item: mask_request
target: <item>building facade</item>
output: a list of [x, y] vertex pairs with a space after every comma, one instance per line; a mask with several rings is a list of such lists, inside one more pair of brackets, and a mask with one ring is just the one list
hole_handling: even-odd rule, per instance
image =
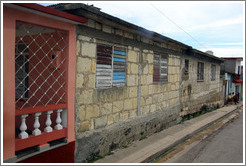
[[[138, 140], [180, 122], [181, 118], [186, 115], [199, 111], [205, 105], [209, 108], [216, 108], [222, 105], [222, 101], [221, 84], [219, 74], [221, 60], [209, 54], [198, 51], [184, 44], [139, 27], [109, 15], [100, 11], [100, 9], [82, 4], [59, 4], [50, 7], [80, 16], [85, 17], [89, 20], [86, 25], [77, 26], [77, 63], [76, 86], [76, 135], [77, 148], [75, 152], [75, 162], [85, 162], [94, 155], [102, 156], [106, 155], [117, 148], [126, 146], [133, 141]], [[189, 66], [186, 72], [186, 66]]]
[[[45, 142], [36, 142], [29, 146], [38, 146], [38, 156], [44, 155], [56, 149], [57, 144], [61, 147], [71, 147], [68, 154], [72, 154], [75, 162], [88, 162], [95, 156], [104, 156], [118, 148], [127, 146], [132, 142], [138, 140], [167, 128], [180, 122], [182, 117], [199, 111], [205, 106], [210, 109], [222, 106], [222, 85], [219, 74], [221, 60], [215, 56], [202, 52], [182, 43], [124, 21], [102, 12], [97, 8], [83, 4], [59, 4], [45, 8], [43, 12], [57, 11], [68, 14], [68, 20], [75, 17], [77, 21], [66, 23], [57, 21], [56, 25], [46, 25], [47, 21], [42, 20], [30, 21], [23, 17], [23, 22], [13, 18], [12, 30], [14, 28], [13, 40], [3, 42], [7, 44], [12, 43], [11, 50], [7, 49], [8, 55], [12, 55], [12, 61], [6, 58], [3, 65], [10, 63], [12, 74], [11, 79], [4, 75], [4, 86], [7, 87], [7, 81], [16, 81], [10, 88], [9, 93], [4, 92], [4, 120], [4, 128], [8, 125], [7, 121], [15, 121], [16, 123], [12, 125], [12, 129], [19, 128], [16, 132], [7, 132], [12, 138], [4, 148], [11, 153], [3, 159], [7, 160], [12, 156], [22, 156], [17, 154], [28, 147], [23, 144], [21, 148], [11, 148], [11, 143], [26, 140], [42, 136], [50, 131], [61, 132], [61, 136]], [[21, 13], [18, 8], [12, 8], [17, 4], [12, 4], [4, 8], [4, 21], [8, 16], [15, 17]], [[30, 158], [22, 162], [38, 161], [34, 155], [29, 154]], [[28, 8], [35, 11], [41, 6], [32, 3]], [[53, 147], [43, 152], [39, 150], [46, 146]], [[25, 123], [32, 114], [35, 119], [30, 122]], [[9, 30], [7, 20], [4, 27], [5, 31]], [[27, 132], [32, 129], [33, 121], [35, 122], [34, 132]], [[12, 105], [7, 105], [7, 99], [11, 99]], [[17, 56], [14, 56], [14, 50], [17, 50]], [[14, 71], [15, 65], [19, 70]], [[38, 8], [33, 9], [32, 4]], [[30, 51], [25, 51], [27, 46]], [[57, 20], [51, 20], [54, 24]], [[39, 127], [43, 132], [39, 133]], [[73, 146], [66, 143], [74, 143]], [[10, 109], [12, 113], [6, 112]], [[13, 9], [16, 13], [11, 13]], [[77, 20], [87, 20], [82, 22]], [[62, 24], [67, 26], [58, 26]]]
[[225, 98], [228, 99], [229, 94], [233, 95], [238, 95], [238, 98], [241, 102], [243, 99], [243, 70], [241, 63], [243, 60], [243, 58], [241, 57], [232, 57], [230, 58], [223, 58], [221, 59], [225, 61], [221, 64], [221, 72], [224, 76], [225, 74], [226, 85], [226, 89]]

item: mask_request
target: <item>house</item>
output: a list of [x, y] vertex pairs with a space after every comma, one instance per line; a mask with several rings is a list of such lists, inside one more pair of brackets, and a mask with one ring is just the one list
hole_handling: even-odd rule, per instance
[[222, 81], [219, 74], [221, 59], [208, 52], [202, 52], [182, 43], [117, 18], [103, 12], [98, 8], [79, 3], [65, 3], [45, 7], [35, 4], [22, 4], [4, 4], [3, 30], [4, 34], [3, 81], [3, 106], [4, 149], [3, 158], [4, 162], [87, 162], [95, 156], [104, 156], [118, 148], [126, 146], [130, 143], [165, 129], [180, 122], [183, 117], [199, 111], [204, 108], [211, 109], [222, 106], [223, 99], [222, 90]]
[[[86, 18], [80, 17], [35, 4], [24, 4], [18, 3], [14, 4], [4, 3], [3, 7], [3, 103], [3, 153], [1, 158], [5, 162], [16, 162], [35, 155], [38, 153], [47, 151], [56, 148], [52, 155], [52, 161], [62, 162], [69, 161], [74, 161], [73, 155], [67, 155], [66, 159], [60, 157], [65, 151], [73, 153], [75, 140], [74, 125], [74, 107], [75, 81], [76, 51], [76, 24], [86, 24]], [[41, 158], [45, 162], [45, 157]]]
[[224, 58], [220, 58], [225, 61], [222, 63], [221, 64], [221, 74], [225, 75], [226, 86], [225, 89], [225, 100], [229, 99], [228, 98], [228, 95], [231, 94], [238, 95], [239, 100], [242, 100], [243, 96], [243, 70], [241, 63], [243, 60], [243, 58], [241, 57], [222, 57]]

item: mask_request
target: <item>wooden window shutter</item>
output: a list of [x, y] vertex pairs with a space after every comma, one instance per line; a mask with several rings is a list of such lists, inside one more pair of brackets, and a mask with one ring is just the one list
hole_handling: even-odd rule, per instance
[[167, 62], [167, 58], [165, 57], [161, 57], [160, 64], [161, 69], [160, 76], [161, 81], [163, 81], [167, 80], [167, 73], [168, 75], [167, 71], [168, 73], [167, 69], [168, 67]]
[[109, 45], [99, 44], [97, 46], [97, 53], [96, 70], [96, 87], [98, 88], [111, 87], [112, 83], [112, 46]]
[[156, 54], [154, 54], [153, 71], [153, 81], [156, 82], [162, 82], [166, 80], [167, 80], [168, 76], [168, 66], [167, 57], [162, 55]]
[[154, 54], [153, 70], [153, 81], [155, 82], [159, 82], [160, 80], [160, 55]]
[[126, 49], [127, 48], [110, 45], [104, 44], [98, 44], [97, 47], [97, 52], [96, 73], [96, 87], [99, 88], [108, 88], [114, 86], [118, 87], [127, 85], [126, 84]]
[[114, 48], [113, 55], [113, 86], [117, 86], [117, 87], [121, 86], [125, 86], [126, 82], [126, 48], [118, 47], [115, 46]]

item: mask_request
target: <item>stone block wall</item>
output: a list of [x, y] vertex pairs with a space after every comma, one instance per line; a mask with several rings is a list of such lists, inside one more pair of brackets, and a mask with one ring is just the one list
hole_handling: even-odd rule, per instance
[[[79, 26], [80, 30], [77, 30], [77, 63], [76, 70], [75, 119], [75, 129], [76, 137], [75, 162], [86, 162], [96, 155], [104, 156], [114, 149], [126, 146], [134, 141], [160, 131], [170, 126], [178, 123], [183, 115], [200, 108], [203, 102], [214, 102], [212, 98], [218, 94], [219, 78], [212, 82], [207, 79], [211, 72], [207, 67], [212, 64], [204, 59], [205, 69], [205, 80], [202, 82], [197, 82], [197, 61], [199, 60], [192, 57], [187, 57], [190, 61], [190, 71], [188, 80], [183, 80], [182, 74], [184, 65], [184, 58], [179, 55], [182, 48], [175, 44], [155, 42], [151, 39], [144, 37], [122, 30], [98, 23], [88, 18], [87, 27]], [[101, 89], [96, 88], [95, 84], [96, 76], [96, 51], [97, 43], [103, 43], [116, 44], [127, 48], [126, 71], [126, 86]], [[165, 49], [177, 51], [177, 54], [172, 53], [168, 53], [168, 77], [167, 81], [157, 83], [153, 81], [153, 60], [155, 51], [161, 53]], [[219, 67], [216, 63], [216, 74], [219, 74]], [[138, 47], [139, 42], [146, 43]], [[150, 45], [154, 45], [159, 47], [147, 47]], [[102, 38], [108, 35], [109, 38]], [[118, 41], [111, 40], [116, 38]]]
[[[220, 79], [220, 64], [208, 61], [209, 60], [199, 59], [197, 58], [185, 56], [181, 58], [181, 64], [180, 66], [182, 74], [181, 75], [181, 84], [180, 88], [181, 104], [181, 110], [180, 115], [182, 116], [193, 113], [199, 111], [202, 106], [205, 105], [211, 108], [212, 109], [222, 105], [223, 96], [222, 91], [222, 83]], [[200, 62], [204, 63], [204, 80], [202, 81], [198, 81], [197, 78], [198, 62]], [[211, 80], [211, 66], [212, 64], [216, 65], [216, 76], [215, 80]], [[185, 59], [189, 60], [189, 71], [188, 75], [184, 76]]]
[[[168, 59], [168, 81], [161, 83], [153, 83], [153, 59], [154, 51], [144, 49], [142, 52], [142, 58], [140, 58], [140, 52], [139, 48], [128, 46], [127, 49], [127, 69], [126, 86], [117, 88], [115, 87], [104, 89], [98, 89], [95, 87], [96, 63], [96, 49], [97, 43], [101, 43], [104, 42], [87, 36], [79, 35], [77, 37], [77, 62], [76, 85], [76, 126], [75, 128], [78, 133], [90, 130], [97, 129], [125, 120], [136, 117], [138, 114], [138, 104], [140, 104], [140, 115], [143, 115], [162, 110], [179, 103], [179, 70], [180, 60], [179, 56], [170, 55]], [[138, 103], [138, 98], [140, 99], [140, 103]], [[138, 94], [138, 87], [140, 91]]]
[[[168, 55], [168, 81], [160, 83], [153, 83], [153, 60], [154, 54], [153, 50], [144, 49], [142, 50], [136, 47], [123, 45], [127, 48], [127, 59], [126, 86], [122, 87], [115, 87], [103, 89], [99, 89], [95, 87], [96, 69], [96, 49], [97, 43], [101, 43], [106, 42], [95, 38], [78, 34], [77, 37], [77, 52], [76, 81], [75, 129], [76, 133], [76, 157], [79, 162], [84, 162], [89, 160], [92, 155], [105, 155], [116, 148], [128, 145], [133, 141], [137, 140], [143, 136], [148, 136], [154, 133], [162, 130], [172, 125], [176, 124], [180, 121], [179, 114], [180, 109], [179, 100], [179, 76], [180, 56]], [[130, 134], [123, 134], [128, 128]], [[97, 143], [92, 142], [96, 140]]]
[[143, 115], [151, 113], [158, 111], [166, 110], [170, 107], [177, 105], [179, 105], [179, 75], [180, 71], [179, 68], [180, 62], [180, 58], [179, 56], [169, 55], [168, 62], [168, 80], [165, 82], [157, 83], [153, 83], [153, 52], [151, 51], [144, 50], [143, 53], [143, 61], [141, 64], [142, 68], [141, 83], [141, 114]]

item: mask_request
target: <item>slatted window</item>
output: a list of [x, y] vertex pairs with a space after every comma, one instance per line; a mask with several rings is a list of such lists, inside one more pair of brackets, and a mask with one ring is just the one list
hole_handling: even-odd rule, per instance
[[97, 88], [101, 88], [120, 87], [125, 86], [126, 82], [126, 48], [112, 45], [104, 44], [98, 44], [97, 47], [97, 54], [96, 75], [96, 86]]
[[211, 81], [214, 81], [216, 78], [216, 65], [213, 65], [212, 63], [211, 68]]
[[167, 80], [168, 76], [168, 69], [167, 56], [162, 55], [158, 54], [154, 54], [153, 75], [153, 81], [156, 82], [162, 82]]
[[204, 63], [198, 62], [198, 66], [197, 75], [197, 79], [200, 80], [204, 80]]

